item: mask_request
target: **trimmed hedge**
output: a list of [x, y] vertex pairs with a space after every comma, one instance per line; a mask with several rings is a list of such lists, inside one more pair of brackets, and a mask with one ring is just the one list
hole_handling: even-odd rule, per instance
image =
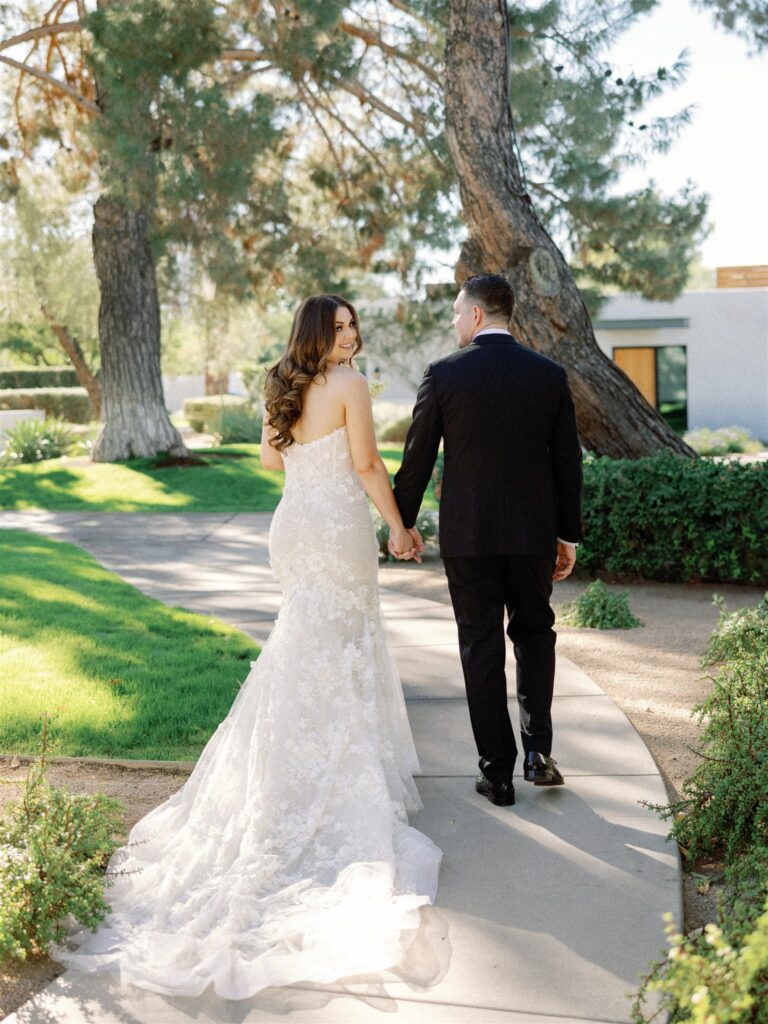
[[0, 409], [44, 409], [47, 418], [58, 418], [74, 423], [88, 423], [95, 416], [89, 396], [84, 388], [76, 387], [46, 387], [48, 388], [6, 389], [0, 390]]
[[249, 407], [250, 401], [247, 396], [240, 396], [224, 394], [220, 395], [185, 399], [183, 406], [184, 415], [190, 425], [195, 431], [217, 433], [221, 431], [221, 411]]
[[768, 462], [746, 463], [688, 459], [666, 452], [636, 460], [615, 460], [607, 458], [587, 458], [584, 468], [584, 541], [579, 550], [578, 565], [590, 572], [604, 571], [618, 577], [637, 576], [664, 581], [698, 580], [760, 584], [768, 584]]
[[76, 372], [71, 367], [36, 367], [29, 368], [0, 371], [0, 390], [7, 389], [21, 389], [59, 387], [76, 387], [78, 384]]

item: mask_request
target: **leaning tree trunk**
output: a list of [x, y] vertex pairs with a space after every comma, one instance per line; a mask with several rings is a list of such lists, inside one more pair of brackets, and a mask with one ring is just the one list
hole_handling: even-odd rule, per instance
[[148, 238], [148, 217], [144, 210], [133, 210], [117, 199], [101, 196], [94, 205], [93, 249], [96, 269], [100, 285], [99, 332], [102, 372], [103, 428], [94, 446], [93, 460], [108, 462], [167, 452], [179, 456], [190, 455], [180, 436], [171, 423], [164, 402], [160, 365], [160, 320], [155, 265]]
[[101, 417], [101, 391], [99, 383], [89, 366], [78, 340], [70, 334], [66, 327], [55, 318], [43, 302], [40, 307], [42, 312], [71, 362], [76, 374], [79, 383], [87, 392], [93, 408], [94, 414], [97, 419]]
[[516, 291], [513, 331], [522, 342], [565, 366], [573, 393], [583, 446], [603, 456], [634, 458], [665, 448], [690, 457], [695, 454], [642, 396], [629, 379], [597, 346], [588, 312], [567, 264], [535, 213], [515, 153], [515, 137], [510, 106], [509, 24], [506, 0], [451, 0], [446, 56], [445, 93], [447, 140], [458, 180], [465, 222], [469, 231], [455, 272], [459, 285], [471, 274], [485, 272], [506, 274]]

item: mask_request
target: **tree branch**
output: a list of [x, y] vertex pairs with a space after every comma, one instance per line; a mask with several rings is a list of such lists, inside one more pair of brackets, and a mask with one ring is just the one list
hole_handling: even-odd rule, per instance
[[78, 33], [84, 31], [84, 26], [78, 21], [72, 22], [65, 22], [40, 26], [26, 31], [18, 35], [5, 40], [0, 41], [0, 51], [25, 41], [63, 33]]
[[417, 68], [426, 76], [438, 84], [440, 79], [437, 73], [432, 69], [423, 64], [420, 60], [387, 43], [371, 30], [357, 26], [345, 21], [340, 21], [337, 27], [347, 34], [360, 39], [369, 45], [377, 47], [389, 56], [406, 62]]
[[41, 69], [32, 67], [8, 57], [0, 54], [0, 61], [21, 71], [27, 73], [44, 81], [57, 90], [71, 97], [81, 109], [97, 115], [101, 113], [97, 105], [80, 94], [77, 90]]

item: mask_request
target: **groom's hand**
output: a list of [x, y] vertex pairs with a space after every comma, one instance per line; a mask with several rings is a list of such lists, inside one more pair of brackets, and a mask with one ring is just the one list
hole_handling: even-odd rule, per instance
[[576, 559], [576, 547], [558, 540], [557, 547], [556, 565], [552, 577], [553, 581], [559, 581], [565, 579], [572, 572]]
[[[399, 560], [406, 560], [413, 559], [418, 562], [421, 562], [419, 545], [414, 538], [411, 532], [403, 527], [391, 530], [388, 545], [388, 550], [393, 556]], [[418, 536], [418, 542], [421, 543], [421, 538]]]
[[419, 532], [415, 526], [407, 530], [413, 539], [417, 553], [421, 554], [426, 550], [426, 546]]

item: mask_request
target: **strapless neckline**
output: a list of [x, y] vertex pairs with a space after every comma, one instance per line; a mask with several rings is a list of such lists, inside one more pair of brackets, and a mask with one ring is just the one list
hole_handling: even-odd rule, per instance
[[305, 448], [325, 440], [346, 429], [346, 424], [343, 424], [332, 431], [310, 441], [302, 443], [294, 440], [294, 444], [298, 447]]

